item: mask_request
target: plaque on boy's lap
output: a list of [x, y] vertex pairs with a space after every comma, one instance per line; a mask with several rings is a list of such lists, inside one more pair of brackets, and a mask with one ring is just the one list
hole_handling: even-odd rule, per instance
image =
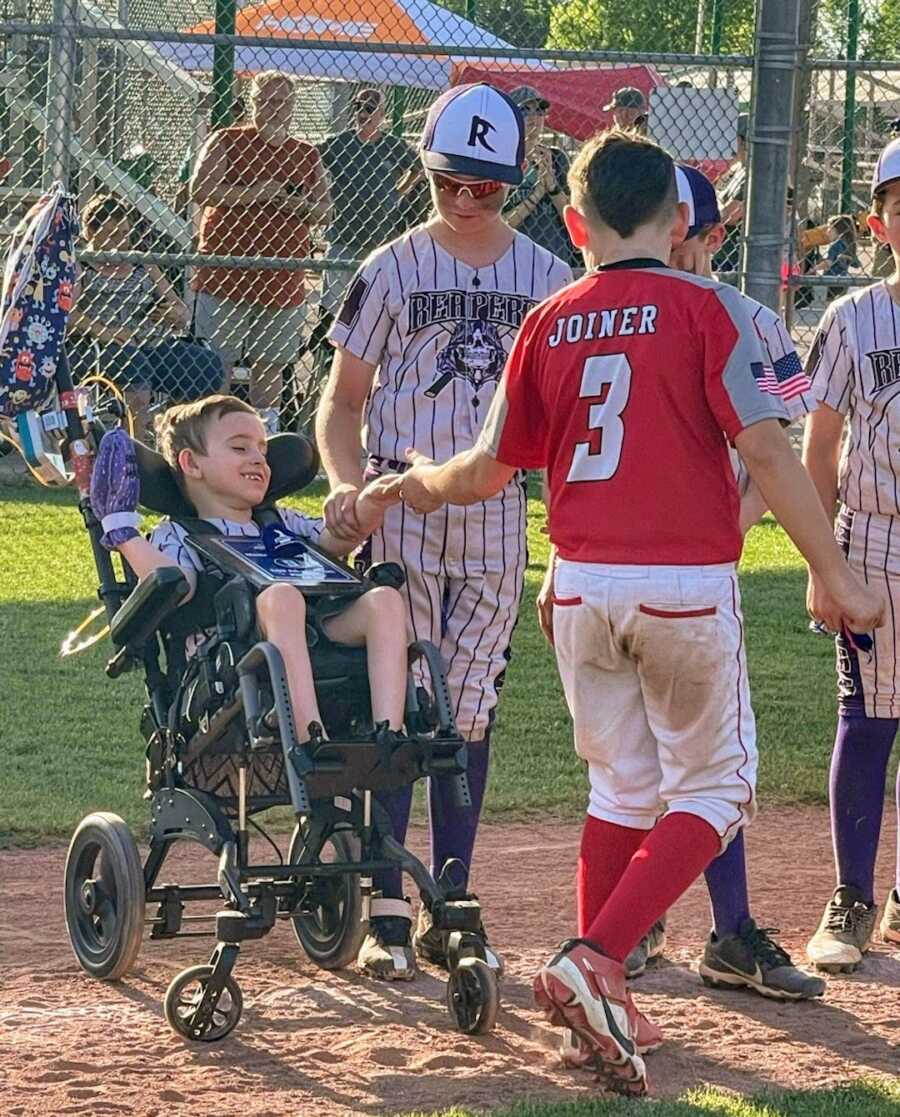
[[294, 585], [308, 593], [338, 594], [349, 591], [359, 592], [361, 580], [351, 570], [334, 559], [313, 544], [303, 541], [297, 544], [299, 552], [286, 557], [273, 556], [268, 551], [262, 538], [218, 535], [189, 535], [188, 542], [217, 566], [229, 573], [246, 577], [257, 589], [278, 583], [286, 583]]

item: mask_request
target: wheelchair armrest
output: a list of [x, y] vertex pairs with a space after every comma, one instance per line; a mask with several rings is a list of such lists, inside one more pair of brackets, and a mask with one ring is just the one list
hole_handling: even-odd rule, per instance
[[178, 567], [160, 567], [140, 581], [116, 613], [110, 624], [110, 635], [113, 643], [120, 647], [139, 647], [151, 637], [165, 618], [178, 607], [189, 591], [189, 584], [183, 572]]

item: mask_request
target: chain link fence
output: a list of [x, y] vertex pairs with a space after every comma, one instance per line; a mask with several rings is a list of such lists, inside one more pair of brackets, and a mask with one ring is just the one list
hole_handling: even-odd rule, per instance
[[798, 345], [808, 346], [826, 304], [849, 290], [892, 274], [892, 255], [872, 237], [866, 222], [870, 207], [870, 184], [878, 154], [888, 141], [900, 134], [900, 64], [893, 60], [900, 57], [900, 5], [891, 0], [841, 0], [840, 4], [820, 0], [809, 5], [805, 31], [809, 45], [809, 65], [799, 79], [795, 154], [790, 207], [786, 314]]
[[[79, 198], [82, 213], [81, 282], [70, 327], [69, 351], [76, 377], [97, 393], [123, 392], [143, 434], [155, 407], [225, 386], [246, 396], [283, 428], [308, 425], [329, 360], [326, 331], [358, 262], [375, 248], [429, 218], [432, 199], [415, 151], [429, 105], [444, 90], [461, 82], [485, 80], [512, 94], [527, 116], [527, 164], [524, 182], [505, 202], [508, 221], [578, 267], [562, 223], [568, 162], [583, 140], [613, 123], [644, 128], [680, 159], [698, 165], [716, 180], [728, 230], [716, 267], [736, 282], [742, 242], [756, 0], [673, 0], [663, 8], [651, 0], [446, 0], [278, 0], [258, 4], [224, 0], [0, 0], [0, 236], [8, 236], [43, 188], [61, 178]], [[807, 152], [797, 173], [792, 221], [816, 230], [844, 208], [835, 150], [842, 150], [846, 73], [824, 66], [810, 70]], [[864, 200], [863, 180], [891, 113], [890, 73], [859, 75], [852, 208]], [[809, 312], [799, 305], [803, 288], [793, 286], [795, 315]]]

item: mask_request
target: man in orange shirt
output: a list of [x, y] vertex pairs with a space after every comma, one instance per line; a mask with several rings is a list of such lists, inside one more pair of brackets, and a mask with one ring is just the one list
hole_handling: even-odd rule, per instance
[[[273, 70], [256, 75], [250, 91], [252, 123], [218, 130], [205, 144], [191, 182], [191, 199], [203, 208], [198, 246], [201, 254], [297, 258], [310, 256], [310, 227], [328, 221], [331, 207], [326, 175], [314, 147], [289, 135], [294, 103], [293, 79]], [[282, 369], [296, 358], [304, 316], [304, 275], [302, 271], [220, 267], [199, 267], [192, 284], [197, 294], [196, 327], [199, 335], [208, 339], [230, 368], [241, 358], [251, 366], [250, 402], [259, 409], [270, 430], [276, 426], [282, 387]]]

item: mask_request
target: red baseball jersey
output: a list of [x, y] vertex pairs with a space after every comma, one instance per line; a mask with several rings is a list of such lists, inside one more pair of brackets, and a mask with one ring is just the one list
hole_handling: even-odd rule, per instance
[[758, 420], [783, 418], [781, 404], [760, 392], [755, 379], [764, 363], [759, 340], [743, 296], [733, 288], [667, 268], [657, 260], [629, 260], [599, 269], [541, 303], [526, 318], [514, 345], [478, 445], [507, 466], [547, 469], [550, 491], [550, 537], [564, 559], [595, 563], [665, 565], [710, 564], [735, 561], [740, 556], [739, 500], [726, 442]]

